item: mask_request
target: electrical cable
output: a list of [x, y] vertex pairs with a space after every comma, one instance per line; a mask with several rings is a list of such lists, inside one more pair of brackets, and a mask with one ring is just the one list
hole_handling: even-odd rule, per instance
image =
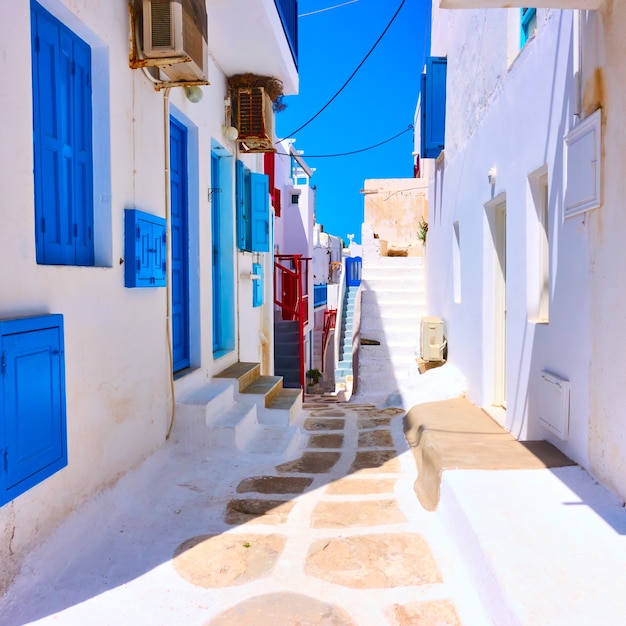
[[340, 88], [332, 97], [316, 114], [294, 131], [284, 136], [284, 138], [292, 137], [308, 125], [314, 120], [334, 101], [350, 82], [376, 48], [387, 32], [393, 23], [406, 2], [406, 0], [402, 0], [398, 8], [382, 33], [356, 68]]
[[[304, 154], [300, 155], [303, 159], [318, 158], [330, 158], [348, 156], [371, 150], [390, 142], [404, 134], [414, 129], [414, 125], [410, 123], [406, 129], [387, 139], [378, 143], [368, 147], [342, 153], [319, 155], [314, 155]], [[288, 153], [276, 152], [277, 155], [284, 156], [293, 156]]]

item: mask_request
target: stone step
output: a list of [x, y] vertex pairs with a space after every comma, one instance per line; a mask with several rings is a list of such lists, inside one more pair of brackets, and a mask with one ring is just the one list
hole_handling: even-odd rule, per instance
[[209, 383], [209, 384], [189, 392], [177, 400], [173, 436], [174, 441], [180, 443], [188, 450], [194, 450], [243, 449], [247, 440], [252, 434], [257, 423], [257, 407], [253, 404], [234, 402], [234, 386], [226, 382]]
[[258, 420], [260, 424], [279, 426], [290, 426], [302, 410], [302, 388], [282, 388], [272, 399], [265, 408], [260, 408], [258, 412]]
[[417, 291], [383, 290], [364, 290], [362, 293], [362, 308], [372, 303], [379, 304], [392, 305], [421, 306], [425, 306], [427, 301], [425, 290]]
[[256, 363], [242, 362], [237, 362], [216, 375], [214, 378], [228, 380], [232, 382], [235, 381], [236, 391], [240, 392], [254, 381], [260, 374], [260, 364]]
[[409, 284], [413, 282], [419, 283], [424, 282], [424, 273], [421, 268], [415, 269], [400, 269], [390, 270], [382, 268], [373, 268], [363, 275], [362, 280], [362, 289], [366, 288], [374, 281], [379, 281], [384, 280], [391, 284], [396, 284], [400, 283]]

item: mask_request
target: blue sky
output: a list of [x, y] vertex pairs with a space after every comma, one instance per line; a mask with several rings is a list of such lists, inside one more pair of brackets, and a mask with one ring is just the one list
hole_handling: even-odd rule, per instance
[[[331, 158], [315, 158], [311, 156], [342, 153], [371, 146], [398, 134], [412, 124], [419, 90], [419, 80], [425, 52], [424, 34], [430, 0], [407, 0], [388, 32], [347, 87], [323, 113], [296, 135], [295, 149], [303, 150], [306, 162], [316, 170], [311, 183], [317, 187], [317, 221], [324, 225], [325, 231], [347, 239], [347, 233], [355, 233], [355, 241], [360, 242], [363, 217], [363, 197], [360, 192], [367, 178], [400, 178], [413, 176], [413, 135], [410, 131], [382, 147], [350, 156]], [[299, 18], [299, 62], [300, 88], [299, 95], [285, 98], [287, 109], [276, 116], [278, 137], [290, 134], [321, 109], [352, 73], [379, 37], [400, 5], [402, 0], [360, 0], [334, 9]], [[300, 15], [344, 3], [349, 0], [299, 0]]]

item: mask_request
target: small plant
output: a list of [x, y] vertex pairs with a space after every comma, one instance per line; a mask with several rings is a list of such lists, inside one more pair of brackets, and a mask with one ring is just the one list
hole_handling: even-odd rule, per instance
[[419, 229], [417, 235], [419, 240], [424, 246], [426, 243], [427, 236], [428, 230], [428, 223], [421, 216], [419, 224]]
[[308, 383], [312, 385], [318, 384], [322, 377], [321, 372], [317, 369], [311, 369], [306, 372], [306, 378]]
[[251, 544], [247, 541], [242, 544], [244, 548], [248, 548], [251, 547]]

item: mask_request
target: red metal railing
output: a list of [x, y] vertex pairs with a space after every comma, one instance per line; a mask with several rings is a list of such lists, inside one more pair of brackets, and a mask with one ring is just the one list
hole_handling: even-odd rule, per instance
[[299, 254], [295, 255], [275, 255], [274, 272], [274, 304], [280, 308], [282, 320], [297, 321], [299, 329], [300, 381], [304, 392], [305, 387], [304, 346], [304, 328], [308, 320], [308, 263], [310, 259]]
[[322, 337], [322, 370], [324, 370], [325, 360], [325, 354], [327, 343], [328, 337], [331, 330], [335, 328], [336, 325], [337, 309], [329, 309], [324, 312], [324, 325]]

